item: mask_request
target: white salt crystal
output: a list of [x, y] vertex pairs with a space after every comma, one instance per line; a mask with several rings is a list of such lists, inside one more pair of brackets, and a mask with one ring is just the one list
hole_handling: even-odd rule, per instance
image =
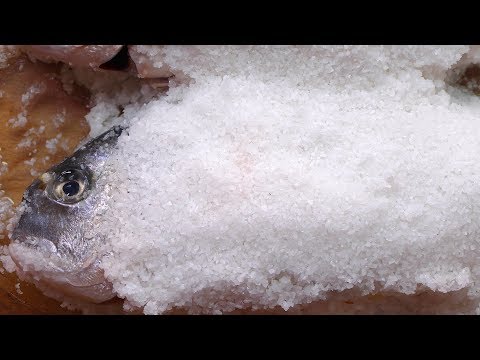
[[14, 262], [10, 256], [8, 251], [8, 247], [6, 246], [0, 246], [0, 263], [3, 267], [3, 269], [10, 273], [14, 272], [16, 270], [16, 266]]
[[61, 113], [55, 115], [52, 121], [55, 127], [58, 128], [64, 123], [66, 114], [66, 109], [64, 108]]
[[25, 137], [15, 146], [18, 148], [27, 148], [33, 146], [31, 145], [36, 145], [35, 139], [34, 141], [32, 138], [33, 137]]
[[36, 158], [30, 158], [32, 159], [26, 160], [25, 159], [24, 163], [29, 166], [33, 166], [35, 164], [36, 160]]
[[37, 159], [36, 158], [32, 158], [28, 160], [23, 161], [25, 162], [23, 163], [27, 165], [32, 168], [29, 171], [31, 175], [35, 177], [41, 174], [33, 168], [35, 163], [36, 163]]
[[28, 90], [22, 95], [21, 100], [23, 106], [27, 106], [33, 98], [37, 95], [41, 93], [46, 89], [44, 84], [35, 84], [31, 86], [30, 86]]
[[15, 284], [15, 288], [17, 293], [21, 295], [23, 294], [23, 292], [20, 288], [20, 283], [16, 283], [18, 284]]
[[57, 150], [57, 145], [59, 142], [62, 136], [61, 132], [60, 134], [57, 134], [55, 138], [50, 139], [45, 141], [45, 146], [47, 150], [50, 154], [55, 154]]
[[3, 161], [2, 162], [1, 150], [2, 150], [0, 147], [0, 177], [8, 171], [8, 166], [7, 162]]
[[7, 123], [13, 127], [11, 128], [21, 127], [25, 126], [27, 122], [26, 111], [23, 111], [16, 116], [16, 117], [9, 119]]
[[[30, 148], [36, 145], [37, 143], [35, 139], [39, 137], [45, 130], [45, 125], [42, 125], [37, 128], [33, 127], [27, 130], [23, 136], [22, 140], [15, 146], [18, 148]], [[33, 149], [34, 152], [36, 152], [36, 149]]]

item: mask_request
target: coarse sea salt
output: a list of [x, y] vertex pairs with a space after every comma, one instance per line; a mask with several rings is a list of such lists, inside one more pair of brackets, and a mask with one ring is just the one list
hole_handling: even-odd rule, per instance
[[[106, 211], [93, 220], [96, 232], [107, 240], [109, 254], [103, 261], [104, 271], [128, 309], [141, 308], [148, 314], [163, 313], [173, 308], [185, 308], [190, 312], [222, 313], [242, 309], [289, 309], [342, 294], [339, 299], [324, 305], [323, 312], [400, 312], [402, 306], [412, 312], [428, 311], [467, 313], [479, 312], [480, 291], [479, 240], [480, 186], [480, 99], [451, 85], [467, 66], [480, 61], [477, 46], [180, 46], [144, 47], [139, 50], [157, 66], [168, 67], [179, 79], [164, 97], [141, 91], [137, 83], [117, 86], [80, 70], [68, 75], [93, 90], [92, 112], [87, 116], [94, 136], [113, 124], [126, 123], [130, 128], [119, 138], [118, 151], [109, 159], [106, 172], [98, 181], [112, 185]], [[384, 293], [389, 301], [381, 305], [361, 295]], [[356, 295], [354, 310], [343, 300]], [[106, 91], [111, 86], [120, 91]]]
[[15, 289], [18, 294], [21, 295], [23, 294], [23, 292], [20, 287], [20, 283], [16, 283], [18, 284], [15, 284]]
[[472, 51], [466, 46], [429, 47], [425, 46], [171, 46], [152, 49], [159, 62], [190, 80], [173, 87], [165, 95], [131, 111], [127, 104], [123, 120], [130, 124], [128, 134], [120, 137], [118, 153], [109, 160], [109, 170], [101, 181], [113, 184], [108, 212], [96, 219], [97, 231], [109, 241], [111, 254], [103, 262], [104, 272], [128, 307], [141, 307], [149, 314], [162, 313], [177, 306], [193, 312], [226, 312], [241, 308], [289, 308], [327, 298], [333, 292], [357, 290], [362, 294], [386, 291], [409, 295], [425, 289], [441, 293], [463, 293], [463, 302], [478, 301], [479, 259], [480, 165], [480, 101], [472, 95], [450, 87], [448, 74]]

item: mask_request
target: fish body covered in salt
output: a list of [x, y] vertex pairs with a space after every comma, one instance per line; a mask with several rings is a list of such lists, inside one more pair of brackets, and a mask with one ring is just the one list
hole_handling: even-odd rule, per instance
[[[480, 301], [479, 235], [480, 231], [480, 100], [470, 93], [453, 88], [450, 81], [476, 50], [467, 46], [169, 46], [155, 48], [138, 48], [151, 62], [180, 76], [165, 95], [151, 97], [145, 104], [127, 103], [120, 118], [130, 128], [122, 133], [92, 186], [102, 190], [101, 204], [82, 221], [88, 228], [79, 239], [64, 246], [74, 252], [75, 246], [87, 247], [95, 240], [99, 268], [112, 293], [124, 299], [126, 309], [141, 308], [146, 314], [158, 314], [180, 307], [192, 312], [220, 313], [243, 309], [290, 308], [329, 298], [330, 294], [355, 291], [360, 295], [391, 292], [407, 296], [425, 291], [460, 295], [458, 311], [475, 312]], [[25, 261], [17, 250], [18, 266], [29, 265], [32, 273], [45, 271], [36, 253], [39, 244]], [[41, 250], [50, 259], [64, 255], [48, 245]], [[28, 206], [20, 219], [30, 219], [42, 214]], [[95, 191], [68, 208], [95, 201]], [[13, 237], [21, 244], [31, 235], [26, 229]], [[79, 225], [72, 216], [67, 230], [76, 234]], [[43, 236], [55, 244], [56, 231]], [[100, 128], [97, 116], [90, 118], [97, 132]]]

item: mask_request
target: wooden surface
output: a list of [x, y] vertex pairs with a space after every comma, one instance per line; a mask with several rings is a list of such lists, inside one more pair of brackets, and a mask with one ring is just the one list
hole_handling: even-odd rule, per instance
[[[59, 66], [38, 63], [33, 64], [24, 57], [13, 59], [8, 68], [0, 69], [0, 139], [0, 154], [8, 166], [8, 171], [0, 180], [1, 187], [17, 206], [21, 200], [24, 190], [33, 180], [35, 176], [72, 153], [79, 142], [89, 134], [89, 128], [84, 118], [87, 112], [87, 93], [77, 88], [72, 95], [66, 93], [59, 78]], [[68, 312], [55, 301], [42, 295], [33, 285], [19, 281], [15, 274], [0, 274], [0, 314], [37, 314], [46, 313], [55, 314]], [[23, 113], [28, 121], [24, 126], [15, 127], [8, 121]], [[54, 138], [61, 133], [56, 152], [49, 151], [46, 145], [47, 140]], [[24, 96], [34, 86], [42, 90], [30, 98]], [[43, 125], [45, 130], [40, 134], [27, 133], [33, 127], [39, 130]], [[31, 142], [31, 146], [17, 146], [28, 137]], [[24, 162], [31, 161], [32, 157], [36, 161], [32, 167]], [[21, 295], [14, 286], [19, 283]], [[4, 239], [2, 245], [7, 244], [9, 239]]]

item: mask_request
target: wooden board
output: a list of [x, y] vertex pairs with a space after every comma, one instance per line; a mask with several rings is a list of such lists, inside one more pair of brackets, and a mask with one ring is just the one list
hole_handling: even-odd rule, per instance
[[[59, 78], [59, 66], [38, 63], [34, 64], [24, 57], [12, 59], [10, 66], [0, 70], [0, 141], [0, 156], [8, 165], [8, 172], [0, 179], [1, 189], [18, 205], [26, 188], [33, 180], [36, 173], [40, 174], [51, 166], [71, 154], [80, 141], [88, 135], [89, 127], [86, 121], [88, 94], [80, 89], [76, 89], [72, 95], [66, 93]], [[32, 285], [18, 280], [15, 274], [0, 274], [0, 314], [21, 314], [64, 313], [69, 312], [60, 307], [58, 302], [44, 296]], [[48, 140], [55, 138], [60, 134], [55, 153], [46, 146]], [[23, 126], [13, 127], [11, 119], [18, 119], [19, 115], [27, 120]], [[45, 127], [39, 135], [27, 132], [33, 127], [38, 130]], [[32, 86], [40, 91], [29, 98], [28, 94]], [[33, 159], [35, 163], [31, 166], [24, 162]], [[27, 145], [29, 138], [31, 143], [29, 146], [19, 146], [22, 142]], [[14, 286], [20, 282], [20, 293]], [[2, 246], [10, 241], [4, 238]]]

